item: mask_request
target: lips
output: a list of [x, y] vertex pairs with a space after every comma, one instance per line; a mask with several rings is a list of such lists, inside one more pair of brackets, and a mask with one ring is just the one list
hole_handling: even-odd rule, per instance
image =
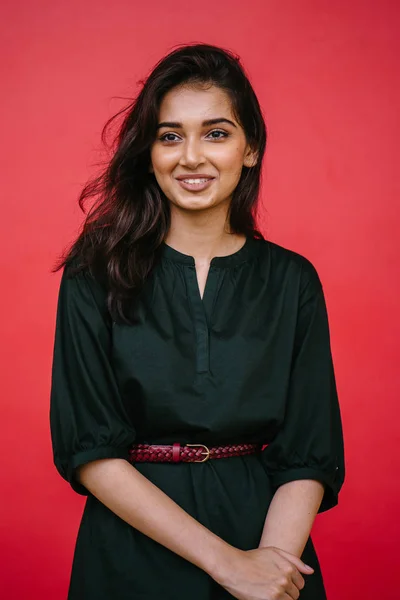
[[199, 173], [201, 174], [190, 174], [180, 175], [176, 177], [177, 180], [194, 179], [214, 179], [214, 177], [207, 174], [203, 174]]
[[211, 178], [207, 176], [203, 177], [198, 176], [194, 177], [182, 176], [177, 179], [178, 184], [184, 189], [192, 192], [201, 191], [209, 187], [216, 178]]

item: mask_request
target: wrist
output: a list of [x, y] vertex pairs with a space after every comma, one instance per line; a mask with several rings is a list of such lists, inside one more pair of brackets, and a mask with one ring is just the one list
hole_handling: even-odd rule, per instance
[[221, 584], [224, 581], [229, 578], [229, 574], [232, 570], [233, 566], [241, 551], [223, 540], [218, 538], [212, 552], [210, 552], [207, 558], [207, 563], [204, 569], [214, 580]]

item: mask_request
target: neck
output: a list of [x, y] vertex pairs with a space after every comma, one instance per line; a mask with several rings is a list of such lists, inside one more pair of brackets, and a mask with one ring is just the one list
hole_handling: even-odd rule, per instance
[[209, 263], [212, 257], [229, 255], [240, 249], [246, 241], [246, 235], [232, 233], [226, 221], [226, 214], [219, 210], [219, 214], [202, 214], [191, 211], [190, 212], [176, 211], [171, 208], [171, 226], [164, 240], [166, 244], [183, 253], [194, 257], [197, 264], [205, 264]]

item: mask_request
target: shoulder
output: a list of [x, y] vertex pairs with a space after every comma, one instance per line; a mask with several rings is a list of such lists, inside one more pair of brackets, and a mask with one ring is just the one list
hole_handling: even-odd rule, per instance
[[90, 264], [78, 255], [68, 259], [64, 267], [62, 277], [65, 280], [72, 280], [79, 281], [93, 289], [96, 289], [102, 293], [107, 293], [107, 279], [105, 266], [98, 260], [93, 260]]
[[279, 277], [280, 280], [285, 279], [297, 284], [299, 288], [300, 293], [307, 288], [310, 287], [317, 290], [322, 288], [322, 283], [317, 269], [313, 261], [305, 255], [276, 243], [269, 240], [264, 239], [259, 241], [260, 247], [260, 255], [263, 261], [267, 263], [270, 270]]
[[99, 311], [105, 316], [107, 315], [107, 298], [108, 290], [105, 281], [105, 275], [84, 263], [76, 256], [67, 261], [63, 270], [60, 283], [60, 295], [71, 305], [79, 305], [83, 308], [88, 308], [96, 306]]
[[300, 253], [276, 243], [266, 239], [258, 240], [260, 247], [260, 251], [261, 257], [270, 262], [273, 267], [290, 270], [306, 279], [314, 279], [320, 281], [320, 278], [316, 267], [314, 263], [311, 259]]

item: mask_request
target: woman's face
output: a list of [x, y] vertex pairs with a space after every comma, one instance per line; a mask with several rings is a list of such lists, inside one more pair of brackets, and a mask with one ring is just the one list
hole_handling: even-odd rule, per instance
[[[150, 169], [167, 198], [177, 207], [184, 210], [201, 210], [210, 208], [224, 202], [230, 202], [231, 196], [240, 178], [243, 166], [251, 167], [257, 162], [246, 141], [244, 131], [232, 114], [230, 99], [226, 92], [215, 86], [206, 89], [199, 87], [180, 86], [169, 91], [164, 97], [160, 106], [157, 136], [151, 147], [151, 162]], [[198, 174], [210, 179], [205, 183], [181, 182], [177, 178], [184, 176], [189, 179], [198, 178]], [[214, 123], [205, 123], [211, 119]]]

